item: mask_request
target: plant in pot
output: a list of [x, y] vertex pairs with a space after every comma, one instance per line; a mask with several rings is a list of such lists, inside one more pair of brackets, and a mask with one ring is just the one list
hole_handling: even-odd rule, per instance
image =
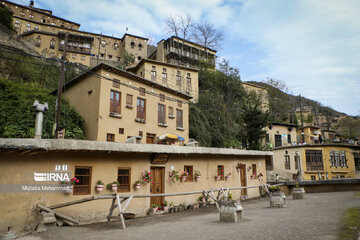
[[194, 210], [198, 209], [199, 208], [199, 204], [200, 203], [196, 202], [195, 203], [194, 202], [192, 206]]
[[103, 191], [104, 187], [104, 183], [100, 180], [99, 179], [96, 183], [96, 190], [99, 192]]
[[197, 200], [199, 204], [199, 207], [204, 207], [206, 205], [206, 201], [204, 197], [203, 196], [199, 196]]
[[187, 180], [186, 179], [188, 175], [188, 173], [184, 171], [184, 172], [181, 173], [181, 179], [183, 182]]
[[177, 171], [173, 170], [169, 172], [169, 176], [168, 181], [171, 182], [175, 183], [180, 180], [179, 171]]
[[222, 180], [221, 179], [224, 175], [224, 169], [223, 168], [219, 168], [217, 172], [216, 179], [218, 181]]
[[114, 182], [107, 184], [107, 188], [108, 190], [117, 191], [119, 184], [119, 182], [118, 181], [114, 181]]
[[171, 213], [175, 212], [174, 204], [172, 201], [169, 205], [169, 213]]
[[296, 182], [296, 184], [294, 188], [293, 189], [293, 199], [303, 199], [305, 194], [305, 191], [303, 187], [300, 187], [298, 182]]
[[168, 212], [169, 208], [168, 203], [166, 200], [163, 202], [163, 210], [166, 212]]
[[195, 170], [195, 179], [196, 181], [200, 181], [201, 176], [201, 172], [199, 170]]
[[140, 189], [142, 181], [138, 180], [136, 182], [135, 180], [134, 187], [136, 189]]
[[144, 184], [145, 183], [152, 183], [152, 179], [151, 172], [149, 172], [146, 170], [145, 169], [143, 173], [142, 171], [142, 176]]
[[229, 172], [225, 177], [226, 180], [229, 180], [231, 178], [231, 174], [233, 173]]
[[158, 209], [158, 205], [157, 204], [153, 204], [151, 205], [152, 213], [156, 213]]
[[286, 207], [286, 198], [285, 194], [281, 191], [280, 187], [276, 186], [271, 186], [269, 187], [270, 197], [270, 207], [273, 208], [281, 208]]
[[77, 183], [79, 183], [79, 179], [78, 179], [75, 177], [73, 178], [69, 181], [62, 181], [59, 183], [63, 185], [67, 185], [66, 188], [65, 193], [72, 193], [73, 191], [74, 185]]
[[186, 204], [185, 202], [181, 203], [180, 204], [180, 209], [178, 210], [182, 211], [185, 210]]

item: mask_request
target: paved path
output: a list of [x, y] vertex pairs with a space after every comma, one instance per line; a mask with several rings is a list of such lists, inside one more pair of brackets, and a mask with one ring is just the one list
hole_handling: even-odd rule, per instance
[[269, 208], [269, 200], [265, 199], [258, 201], [252, 201], [243, 203], [244, 211], [242, 221], [237, 223], [219, 223], [219, 214], [214, 207], [200, 209], [196, 211], [190, 210], [172, 214], [160, 215], [150, 217], [126, 220], [127, 230], [119, 230], [119, 222], [114, 222], [107, 226], [102, 223], [79, 227], [55, 227], [49, 228], [47, 232], [36, 234], [22, 238], [22, 240], [45, 240], [49, 239], [64, 240], [71, 239], [82, 240], [101, 239], [108, 240], [113, 239], [150, 240], [154, 239], [159, 240], [164, 239], [168, 240], [187, 239], [214, 239], [218, 240], [225, 239], [272, 239], [276, 240], [285, 239], [320, 239], [324, 240], [336, 239], [338, 232], [341, 227], [341, 222], [344, 211], [351, 207], [360, 207], [360, 197], [356, 197], [354, 192], [335, 192], [331, 193], [324, 193], [306, 194], [306, 199], [302, 200], [292, 200], [292, 196], [287, 199], [287, 208], [283, 208], [279, 209]]

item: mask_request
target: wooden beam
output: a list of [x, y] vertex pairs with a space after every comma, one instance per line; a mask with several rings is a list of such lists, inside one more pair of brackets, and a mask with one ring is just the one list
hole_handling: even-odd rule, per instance
[[121, 228], [124, 229], [126, 228], [124, 218], [122, 212], [121, 204], [120, 199], [118, 194], [116, 194], [116, 198], [118, 206], [119, 212], [119, 216], [121, 224]]
[[41, 205], [42, 204], [38, 204], [37, 207], [40, 208], [40, 209], [50, 213], [54, 213], [55, 215], [56, 216], [71, 222], [74, 223], [78, 224], [79, 222], [79, 220], [77, 220], [63, 214], [58, 213], [51, 209]]
[[122, 211], [123, 211], [124, 214], [125, 212], [125, 211], [131, 201], [133, 197], [133, 195], [131, 196], [130, 197], [125, 204], [125, 206], [124, 206]]

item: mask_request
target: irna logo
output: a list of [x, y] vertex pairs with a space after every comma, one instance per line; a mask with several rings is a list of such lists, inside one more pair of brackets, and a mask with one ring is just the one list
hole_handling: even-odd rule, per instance
[[[70, 181], [70, 173], [64, 171], [67, 171], [68, 167], [67, 165], [55, 165], [55, 172], [41, 173], [34, 172], [34, 181], [39, 182], [50, 182], [55, 181], [53, 182], [66, 181]], [[63, 170], [62, 171], [62, 172], [59, 171]]]

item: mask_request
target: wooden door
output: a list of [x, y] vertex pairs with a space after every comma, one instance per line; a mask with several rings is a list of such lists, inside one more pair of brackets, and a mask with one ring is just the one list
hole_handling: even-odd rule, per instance
[[[241, 164], [240, 169], [240, 176], [241, 186], [243, 187], [247, 186], [246, 175], [246, 164]], [[241, 192], [242, 195], [247, 195], [247, 189], [242, 189]]]
[[[153, 194], [164, 193], [164, 190], [165, 168], [161, 167], [151, 167], [151, 171], [152, 179], [154, 184], [151, 184], [150, 187], [150, 193]], [[151, 197], [150, 200], [150, 204], [155, 204], [162, 205], [160, 204], [164, 201], [164, 197]]]
[[147, 133], [146, 139], [146, 143], [149, 144], [153, 144], [155, 141], [155, 134], [153, 134]]

